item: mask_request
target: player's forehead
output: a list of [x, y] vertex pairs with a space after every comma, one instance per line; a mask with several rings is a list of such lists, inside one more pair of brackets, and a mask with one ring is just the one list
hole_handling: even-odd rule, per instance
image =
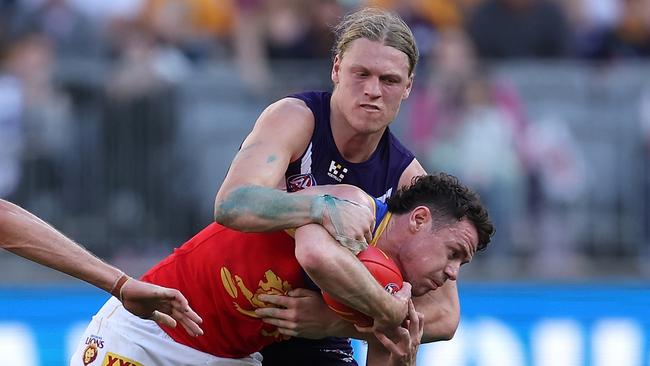
[[456, 220], [442, 225], [438, 230], [434, 229], [431, 233], [431, 240], [432, 242], [444, 245], [457, 247], [460, 249], [465, 250], [470, 257], [477, 251], [479, 239], [478, 232], [474, 224], [468, 218], [464, 218], [457, 221]]
[[387, 45], [380, 41], [374, 41], [367, 38], [358, 38], [350, 42], [350, 43], [341, 57], [343, 63], [349, 65], [356, 65], [369, 68], [372, 67], [379, 67], [401, 73], [408, 74], [409, 66], [409, 60], [407, 55], [399, 49]]

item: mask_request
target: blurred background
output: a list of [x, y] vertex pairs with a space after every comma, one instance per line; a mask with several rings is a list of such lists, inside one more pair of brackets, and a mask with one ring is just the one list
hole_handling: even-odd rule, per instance
[[[109, 262], [137, 276], [211, 221], [214, 196], [234, 155], [261, 111], [270, 103], [290, 93], [310, 89], [331, 90], [331, 27], [347, 12], [370, 4], [399, 12], [413, 29], [421, 53], [414, 89], [391, 128], [429, 170], [450, 172], [481, 193], [498, 228], [490, 248], [464, 269], [459, 286], [464, 318], [454, 341], [422, 347], [419, 365], [650, 365], [650, 175], [650, 0], [111, 0], [0, 0], [0, 196], [32, 211]], [[0, 257], [0, 357], [12, 365], [64, 365], [81, 329], [108, 296], [91, 287], [2, 251]]]

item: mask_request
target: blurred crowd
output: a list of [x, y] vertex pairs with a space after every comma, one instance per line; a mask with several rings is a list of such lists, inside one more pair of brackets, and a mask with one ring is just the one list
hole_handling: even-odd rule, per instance
[[401, 14], [414, 30], [422, 56], [426, 59], [431, 56], [446, 31], [452, 30], [466, 33], [475, 45], [478, 56], [483, 59], [542, 58], [569, 58], [603, 60], [626, 58], [642, 58], [650, 56], [650, 0], [314, 0], [121, 0], [102, 2], [87, 0], [0, 0], [0, 44], [5, 55], [36, 36], [53, 49], [57, 57], [97, 57], [126, 63], [136, 58], [152, 72], [171, 79], [182, 74], [182, 69], [193, 64], [218, 59], [234, 60], [251, 87], [262, 88], [272, 80], [267, 63], [275, 59], [328, 58], [334, 37], [329, 30], [346, 12], [363, 5], [389, 8]]
[[[179, 195], [168, 181], [179, 166], [171, 147], [179, 132], [176, 87], [198, 67], [223, 63], [230, 65], [251, 97], [267, 94], [278, 81], [272, 63], [288, 60], [321, 60], [330, 58], [333, 38], [330, 28], [349, 10], [368, 5], [389, 8], [401, 14], [414, 31], [421, 54], [414, 90], [402, 130], [406, 141], [429, 171], [442, 170], [458, 175], [481, 193], [492, 211], [499, 233], [493, 256], [527, 253], [534, 261], [534, 265], [552, 275], [581, 267], [575, 262], [577, 226], [566, 209], [584, 195], [587, 176], [585, 158], [564, 118], [530, 118], [515, 86], [490, 72], [490, 62], [509, 60], [577, 60], [609, 65], [621, 60], [650, 59], [650, 0], [127, 0], [0, 0], [0, 196], [24, 204], [61, 226], [61, 209], [78, 214], [74, 220], [91, 220], [87, 212], [103, 212], [113, 224], [105, 230], [125, 236], [137, 235], [146, 224], [162, 235], [185, 219], [187, 229], [166, 235], [184, 238], [206, 222], [192, 223], [198, 213], [179, 200], [168, 198]], [[650, 86], [640, 106], [640, 131], [646, 142], [643, 153], [650, 158]], [[645, 200], [650, 203], [650, 168], [646, 169]], [[59, 81], [61, 63], [76, 71]], [[644, 221], [650, 224], [649, 206]]]

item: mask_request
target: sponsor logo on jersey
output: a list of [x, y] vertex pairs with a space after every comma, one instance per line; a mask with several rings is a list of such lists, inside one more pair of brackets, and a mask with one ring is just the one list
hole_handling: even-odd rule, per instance
[[341, 182], [348, 170], [347, 168], [342, 167], [342, 165], [337, 163], [333, 160], [332, 159], [328, 172], [328, 176], [337, 181], [337, 182]]
[[388, 283], [384, 288], [386, 292], [387, 292], [392, 295], [399, 291], [399, 288], [397, 284], [393, 283]]
[[306, 174], [302, 174], [294, 175], [288, 178], [287, 179], [287, 192], [294, 192], [299, 191], [306, 188], [314, 186], [317, 184], [315, 178], [310, 172]]
[[122, 356], [109, 352], [108, 352], [104, 358], [101, 366], [144, 366], [140, 363], [132, 360]]
[[94, 344], [88, 344], [84, 350], [83, 354], [82, 355], [82, 361], [85, 366], [89, 365], [90, 364], [94, 361], [95, 361], [98, 355], [98, 347]]

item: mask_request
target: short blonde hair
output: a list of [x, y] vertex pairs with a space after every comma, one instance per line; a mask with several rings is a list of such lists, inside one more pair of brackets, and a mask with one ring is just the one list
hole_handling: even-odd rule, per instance
[[409, 76], [412, 76], [419, 56], [415, 40], [411, 30], [405, 22], [397, 15], [386, 10], [375, 8], [365, 8], [347, 15], [334, 29], [336, 40], [333, 50], [334, 56], [338, 55], [342, 57], [352, 41], [361, 38], [365, 38], [370, 40], [379, 42], [403, 52], [407, 55], [409, 62]]

